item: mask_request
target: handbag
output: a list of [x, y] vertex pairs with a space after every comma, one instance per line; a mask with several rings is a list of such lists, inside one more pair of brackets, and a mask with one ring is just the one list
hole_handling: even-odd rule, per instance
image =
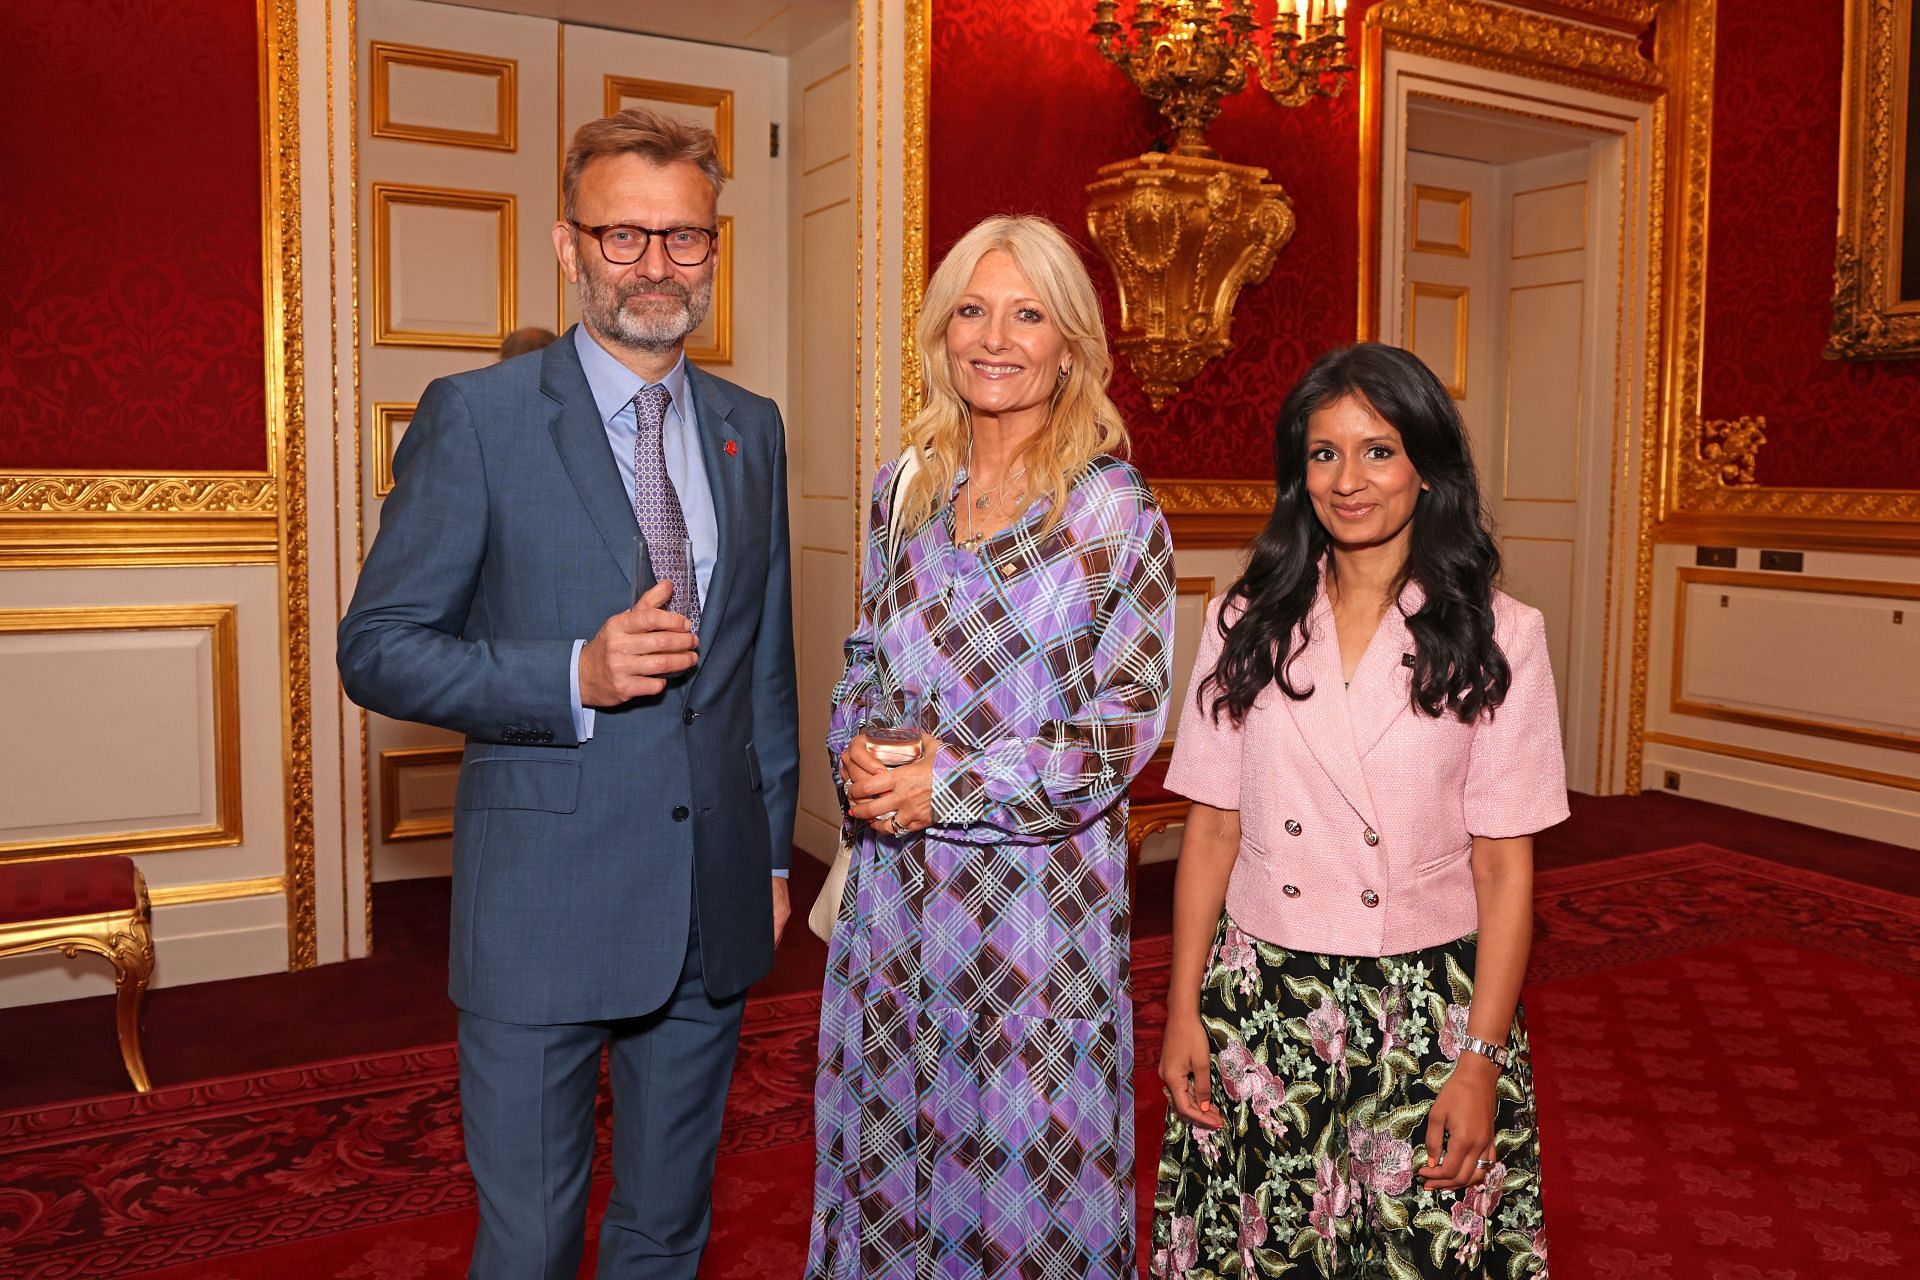
[[[839, 843], [822, 887], [809, 913], [808, 924], [809, 930], [824, 942], [829, 941], [843, 901], [852, 855], [852, 842], [849, 823], [844, 818]], [[919, 450], [910, 447], [903, 455], [890, 487], [885, 530], [886, 563], [890, 575], [900, 539], [901, 532], [896, 515], [898, 498], [904, 484], [921, 465]]]

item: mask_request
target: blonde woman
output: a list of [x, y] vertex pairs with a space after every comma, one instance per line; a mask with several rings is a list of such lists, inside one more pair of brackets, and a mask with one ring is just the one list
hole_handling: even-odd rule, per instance
[[[829, 949], [816, 1097], [817, 1166], [809, 1280], [910, 1280], [921, 1275], [1131, 1277], [1134, 1273], [1132, 1041], [1125, 872], [1126, 787], [1156, 749], [1165, 725], [1174, 594], [1169, 531], [1144, 480], [1115, 454], [1126, 446], [1126, 431], [1105, 390], [1112, 368], [1097, 300], [1079, 256], [1059, 229], [1040, 218], [995, 218], [977, 225], [956, 244], [930, 280], [918, 334], [928, 405], [904, 433], [916, 461], [895, 493], [896, 462], [877, 475], [861, 612], [834, 701], [829, 738], [855, 836], [848, 884]], [[872, 706], [919, 706], [920, 757], [889, 770], [862, 729]], [[886, 553], [890, 519], [899, 547]]]

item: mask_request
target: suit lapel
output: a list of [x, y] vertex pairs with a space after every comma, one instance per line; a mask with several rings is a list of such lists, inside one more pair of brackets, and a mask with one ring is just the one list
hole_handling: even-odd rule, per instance
[[686, 376], [693, 387], [701, 454], [715, 511], [718, 538], [714, 567], [710, 576], [706, 598], [702, 602], [702, 630], [721, 619], [729, 599], [738, 533], [736, 526], [746, 505], [744, 499], [745, 467], [738, 453], [729, 456], [724, 446], [732, 439], [737, 450], [744, 447], [739, 432], [728, 424], [735, 407], [723, 384], [689, 362]]
[[596, 529], [637, 596], [653, 585], [653, 574], [646, 561], [634, 513], [610, 449], [607, 434], [569, 331], [544, 350], [540, 390], [557, 404], [548, 426], [563, 463]]
[[1377, 826], [1349, 715], [1334, 617], [1323, 584], [1309, 619], [1310, 640], [1304, 652], [1295, 659], [1295, 672], [1306, 675], [1314, 690], [1312, 697], [1297, 700], [1281, 695], [1311, 753], [1351, 806], [1372, 826]]
[[1357, 754], [1364, 759], [1401, 714], [1410, 711], [1410, 671], [1404, 660], [1414, 652], [1413, 637], [1406, 624], [1406, 615], [1418, 609], [1423, 599], [1418, 584], [1408, 584], [1398, 605], [1389, 608], [1355, 672], [1348, 704]]

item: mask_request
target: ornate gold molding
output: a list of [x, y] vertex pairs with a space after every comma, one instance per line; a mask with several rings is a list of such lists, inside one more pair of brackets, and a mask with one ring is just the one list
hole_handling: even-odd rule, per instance
[[[1368, 11], [1364, 20], [1366, 31], [1384, 34], [1395, 49], [1621, 96], [1650, 101], [1665, 90], [1662, 74], [1641, 52], [1639, 32], [1646, 28], [1643, 20], [1631, 30], [1600, 28], [1583, 24], [1592, 20], [1583, 13], [1579, 22], [1481, 0], [1385, 0]], [[1624, 20], [1621, 13], [1651, 9], [1647, 4], [1595, 5], [1612, 28]], [[1567, 11], [1572, 5], [1553, 5], [1553, 11]]]
[[923, 388], [919, 368], [917, 329], [928, 272], [927, 125], [931, 51], [930, 30], [932, 0], [905, 0], [903, 115], [904, 120], [901, 279], [902, 316], [901, 329], [901, 425], [908, 424], [923, 406]]
[[[371, 64], [371, 109], [370, 136], [441, 145], [513, 152], [517, 149], [517, 61], [461, 51], [372, 40], [369, 45]], [[395, 121], [391, 113], [391, 69], [401, 66], [493, 79], [495, 95], [495, 124], [491, 130], [480, 131]]]
[[189, 514], [274, 515], [277, 495], [270, 475], [239, 473], [109, 476], [78, 472], [54, 472], [37, 475], [0, 476], [0, 513], [63, 514]]
[[1196, 549], [1237, 549], [1246, 546], [1267, 525], [1277, 496], [1274, 482], [1227, 480], [1157, 479], [1150, 483], [1168, 523], [1177, 547]]
[[1696, 421], [1690, 425], [1691, 438], [1682, 440], [1678, 451], [1683, 487], [1698, 491], [1714, 487], [1753, 486], [1755, 482], [1758, 452], [1766, 440], [1764, 417], [1744, 417], [1734, 420]]
[[1901, 300], [1896, 268], [1901, 231], [1896, 221], [1900, 189], [1911, 189], [1914, 177], [1898, 170], [1909, 147], [1898, 103], [1903, 76], [1902, 9], [1908, 22], [1912, 21], [1912, 0], [1849, 0], [1846, 10], [1846, 44], [1840, 187], [1840, 231], [1837, 238], [1832, 333], [1824, 353], [1828, 358], [1868, 360], [1920, 356], [1920, 300]]
[[283, 498], [280, 511], [281, 675], [289, 968], [302, 969], [318, 963], [315, 876], [314, 782], [306, 458], [300, 135], [297, 0], [269, 0], [261, 5], [264, 93], [263, 237], [266, 267], [263, 301], [267, 321], [266, 386], [271, 459]]
[[[1669, 379], [1663, 405], [1665, 428], [1657, 463], [1643, 474], [1652, 496], [1652, 541], [1688, 544], [1709, 541], [1920, 553], [1920, 491], [1825, 489], [1756, 484], [1752, 453], [1764, 438], [1765, 418], [1703, 421], [1701, 412], [1715, 41], [1715, 0], [1688, 0], [1683, 20], [1661, 24], [1678, 96], [1673, 171], [1678, 180], [1673, 195], [1672, 324], [1667, 331]], [[1650, 575], [1650, 554], [1641, 567]]]

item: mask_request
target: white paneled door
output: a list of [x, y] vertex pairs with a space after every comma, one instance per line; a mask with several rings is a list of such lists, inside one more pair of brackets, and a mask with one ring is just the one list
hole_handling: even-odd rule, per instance
[[[421, 393], [434, 378], [491, 364], [505, 333], [518, 326], [555, 327], [558, 317], [550, 234], [558, 160], [558, 23], [414, 0], [362, 0], [358, 22], [361, 101], [359, 105], [360, 498], [364, 544], [371, 544], [392, 479], [391, 460]], [[375, 880], [446, 874], [460, 739], [440, 729], [367, 715], [368, 823]]]
[[[359, 484], [364, 549], [378, 530], [381, 506], [393, 483], [391, 459], [424, 389], [434, 378], [491, 364], [507, 331], [532, 325], [559, 331], [577, 318], [577, 306], [555, 263], [549, 232], [560, 211], [560, 166], [568, 137], [579, 124], [625, 106], [645, 104], [700, 121], [720, 133], [731, 177], [721, 199], [722, 247], [713, 313], [688, 344], [695, 362], [787, 406], [787, 163], [770, 155], [775, 102], [785, 106], [788, 60], [761, 53], [568, 25], [540, 18], [411, 0], [362, 0], [359, 15]], [[368, 715], [369, 837], [376, 880], [447, 874], [460, 739], [437, 729]], [[850, 211], [818, 247], [818, 270], [844, 273], [852, 242]], [[845, 317], [832, 313], [838, 351], [851, 350], [850, 284]]]
[[[1422, 153], [1407, 154], [1400, 342], [1421, 357], [1447, 387], [1468, 425], [1485, 502], [1504, 561], [1503, 589], [1543, 612], [1560, 699], [1562, 728], [1571, 745], [1588, 742], [1598, 721], [1599, 607], [1605, 537], [1594, 535], [1589, 522], [1604, 519], [1609, 499], [1604, 451], [1612, 431], [1611, 383], [1593, 364], [1616, 345], [1611, 326], [1598, 333], [1599, 299], [1590, 278], [1600, 252], [1587, 145], [1571, 144], [1559, 154], [1495, 163]], [[1591, 763], [1574, 785], [1590, 787]], [[1569, 765], [1581, 762], [1570, 744]]]

